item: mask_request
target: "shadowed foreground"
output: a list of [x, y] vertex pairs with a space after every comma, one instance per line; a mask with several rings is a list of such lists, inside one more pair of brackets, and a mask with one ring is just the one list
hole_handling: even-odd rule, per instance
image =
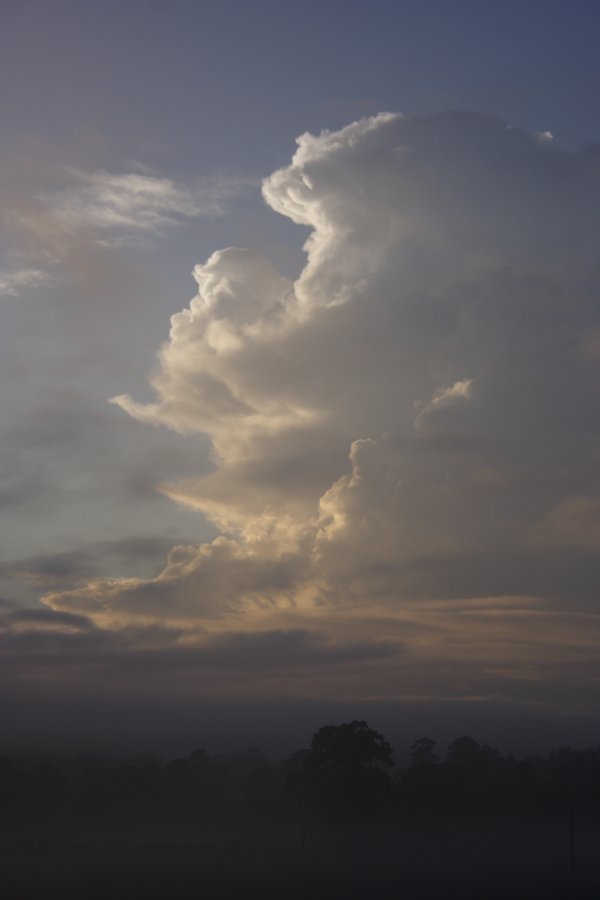
[[600, 829], [588, 830], [579, 850], [581, 858], [575, 880], [571, 876], [564, 823], [539, 824], [504, 821], [481, 827], [397, 829], [316, 833], [306, 849], [307, 860], [303, 866], [301, 846], [294, 832], [246, 828], [238, 831], [180, 832], [124, 832], [107, 835], [91, 833], [56, 837], [31, 835], [5, 842], [2, 869], [2, 897], [60, 897], [259, 897], [411, 897], [415, 898], [492, 897], [598, 897], [600, 882], [600, 865], [596, 848], [600, 846]]
[[4, 898], [180, 898], [415, 898], [575, 898], [600, 897], [600, 751], [563, 748], [543, 758], [514, 759], [464, 736], [451, 743], [444, 761], [439, 762], [434, 741], [424, 737], [411, 746], [411, 766], [394, 770], [391, 745], [364, 722], [357, 721], [319, 729], [308, 748], [274, 765], [255, 748], [236, 755], [210, 758], [203, 749], [163, 766], [150, 758], [122, 761], [81, 758], [47, 761], [33, 755], [0, 759], [0, 895]]

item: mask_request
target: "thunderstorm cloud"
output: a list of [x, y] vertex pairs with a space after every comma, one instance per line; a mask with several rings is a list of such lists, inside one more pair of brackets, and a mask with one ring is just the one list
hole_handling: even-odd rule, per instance
[[[97, 579], [80, 588], [47, 594], [44, 603], [72, 620], [76, 640], [91, 641], [88, 626], [121, 635], [125, 629], [171, 628], [214, 665], [235, 652], [270, 656], [282, 637], [294, 660], [346, 659], [375, 647], [369, 691], [374, 695], [438, 695], [450, 663], [468, 695], [509, 696], [526, 682], [535, 701], [574, 663], [593, 668], [599, 641], [596, 603], [600, 530], [598, 427], [600, 183], [600, 153], [558, 151], [548, 135], [529, 135], [493, 118], [464, 113], [412, 118], [385, 113], [318, 136], [303, 134], [290, 164], [263, 181], [263, 198], [271, 209], [305, 229], [306, 266], [294, 281], [250, 250], [229, 248], [215, 252], [193, 271], [199, 293], [175, 316], [152, 375], [153, 402], [141, 403], [124, 393], [111, 401], [141, 423], [211, 438], [211, 470], [160, 485], [164, 494], [204, 515], [220, 532], [213, 542], [172, 548], [163, 571], [155, 579]], [[93, 217], [126, 214], [106, 202], [113, 185], [89, 180], [82, 189], [104, 192]], [[153, 227], [163, 214], [145, 192], [145, 220]], [[351, 691], [344, 683], [322, 681], [324, 691]], [[383, 639], [403, 649], [398, 656]]]

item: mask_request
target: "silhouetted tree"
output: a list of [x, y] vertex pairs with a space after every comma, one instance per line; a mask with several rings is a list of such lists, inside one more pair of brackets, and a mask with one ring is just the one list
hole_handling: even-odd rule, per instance
[[479, 752], [481, 748], [478, 742], [468, 735], [464, 735], [451, 743], [448, 748], [447, 757], [447, 762], [452, 765], [464, 767], [472, 767], [477, 761]]
[[386, 769], [393, 765], [392, 748], [382, 735], [369, 727], [365, 721], [354, 721], [335, 726], [330, 725], [320, 728], [313, 736], [310, 753], [307, 759], [307, 769], [310, 785], [326, 811], [347, 816], [371, 813], [380, 807], [390, 789], [390, 780]]
[[195, 766], [205, 769], [209, 766], [210, 762], [210, 758], [207, 752], [204, 748], [199, 748], [191, 752], [190, 759]]
[[412, 766], [416, 767], [429, 765], [433, 765], [438, 762], [438, 755], [435, 753], [436, 741], [425, 737], [414, 742], [410, 747], [411, 753], [411, 762]]

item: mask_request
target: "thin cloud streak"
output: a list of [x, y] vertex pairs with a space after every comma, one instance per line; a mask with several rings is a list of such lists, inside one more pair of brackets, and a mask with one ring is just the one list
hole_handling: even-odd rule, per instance
[[[75, 235], [82, 229], [91, 234], [93, 240], [115, 246], [122, 246], [135, 241], [138, 234], [159, 235], [167, 229], [182, 224], [183, 220], [223, 214], [226, 202], [248, 188], [249, 180], [241, 178], [218, 178], [195, 185], [186, 185], [175, 182], [171, 179], [138, 172], [115, 174], [104, 171], [89, 173], [69, 168], [66, 173], [72, 184], [60, 190], [38, 194], [36, 198], [47, 213], [66, 234]], [[35, 220], [25, 220], [24, 225], [35, 230]]]
[[29, 267], [10, 270], [0, 270], [0, 296], [11, 297], [17, 297], [22, 290], [36, 288], [48, 283], [51, 276], [43, 270]]
[[24, 290], [39, 287], [57, 273], [76, 247], [87, 245], [113, 249], [132, 247], [150, 248], [169, 231], [195, 220], [224, 215], [231, 203], [257, 184], [256, 179], [242, 175], [219, 175], [188, 184], [145, 171], [115, 173], [102, 170], [90, 172], [75, 168], [47, 171], [46, 177], [60, 182], [60, 187], [38, 191], [31, 186], [10, 192], [4, 201], [4, 225], [13, 254], [27, 261], [29, 265], [0, 272], [0, 295], [15, 296]]

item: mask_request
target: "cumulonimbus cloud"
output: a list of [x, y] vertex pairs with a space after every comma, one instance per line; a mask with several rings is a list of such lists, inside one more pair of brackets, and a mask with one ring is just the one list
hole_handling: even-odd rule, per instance
[[[598, 481], [598, 334], [600, 154], [556, 151], [551, 142], [474, 113], [412, 118], [383, 113], [321, 136], [303, 135], [291, 163], [265, 180], [262, 195], [273, 210], [310, 229], [305, 267], [295, 282], [283, 277], [254, 252], [230, 248], [216, 252], [193, 272], [199, 289], [189, 306], [172, 317], [170, 337], [160, 350], [152, 403], [141, 404], [124, 394], [111, 401], [141, 422], [211, 436], [214, 468], [209, 474], [162, 486], [164, 492], [208, 516], [223, 532], [212, 544], [174, 549], [162, 574], [153, 580], [106, 580], [46, 597], [48, 605], [114, 625], [137, 619], [260, 627], [286, 617], [338, 616], [340, 624], [364, 616], [401, 616], [416, 603], [478, 601], [485, 611], [476, 626], [464, 616], [464, 637], [489, 646], [489, 598], [518, 597], [535, 628], [562, 609], [592, 615], [597, 518], [588, 499]], [[499, 602], [497, 620], [517, 627]], [[504, 647], [509, 626], [497, 630]], [[448, 633], [457, 639], [456, 618]]]

